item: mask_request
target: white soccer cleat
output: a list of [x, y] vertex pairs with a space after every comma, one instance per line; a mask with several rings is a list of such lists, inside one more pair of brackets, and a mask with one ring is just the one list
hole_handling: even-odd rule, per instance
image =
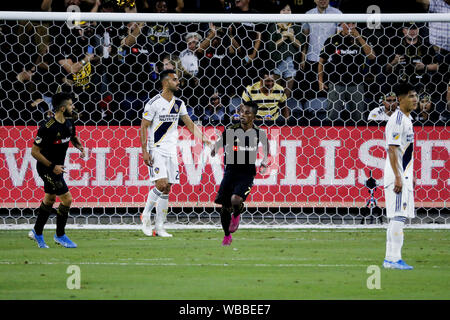
[[173, 237], [173, 235], [168, 233], [167, 233], [165, 229], [157, 229], [159, 230], [155, 230], [154, 235], [154, 236], [165, 237]]
[[141, 228], [144, 234], [147, 236], [151, 237], [153, 234], [153, 232], [151, 224], [150, 214], [141, 214], [140, 218], [142, 222], [142, 224]]

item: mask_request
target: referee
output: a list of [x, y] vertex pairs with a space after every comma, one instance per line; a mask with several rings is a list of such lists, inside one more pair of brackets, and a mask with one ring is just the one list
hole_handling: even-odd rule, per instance
[[268, 165], [268, 140], [265, 131], [254, 125], [254, 121], [259, 107], [253, 102], [244, 102], [239, 109], [240, 123], [231, 125], [226, 128], [214, 146], [210, 156], [214, 157], [218, 150], [222, 147], [224, 148], [224, 156], [225, 172], [216, 198], [215, 203], [222, 205], [221, 212], [221, 222], [225, 235], [222, 244], [224, 246], [229, 246], [232, 241], [231, 233], [235, 232], [238, 228], [240, 219], [240, 215], [244, 207], [243, 203], [247, 197], [251, 190], [256, 172], [256, 168], [255, 164], [258, 151], [258, 146], [261, 141], [263, 148], [263, 159], [261, 165], [261, 172], [263, 174]]
[[65, 172], [64, 163], [70, 140], [74, 147], [80, 150], [81, 157], [85, 157], [84, 149], [76, 133], [72, 118], [74, 108], [71, 95], [68, 93], [62, 92], [55, 94], [52, 98], [52, 103], [55, 114], [51, 119], [40, 127], [35, 138], [31, 153], [33, 157], [37, 160], [37, 172], [44, 182], [44, 186], [45, 196], [38, 210], [38, 215], [33, 229], [29, 232], [28, 237], [37, 242], [39, 248], [48, 248], [43, 237], [43, 229], [53, 209], [52, 208], [58, 195], [61, 202], [56, 211], [57, 215], [56, 220], [56, 233], [54, 237], [55, 243], [67, 248], [75, 248], [78, 246], [65, 235], [65, 229], [72, 200], [72, 196], [69, 191], [63, 176]]

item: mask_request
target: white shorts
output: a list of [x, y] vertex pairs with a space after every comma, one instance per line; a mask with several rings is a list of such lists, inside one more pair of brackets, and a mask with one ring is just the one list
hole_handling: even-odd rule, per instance
[[402, 192], [398, 193], [393, 192], [394, 186], [394, 182], [384, 189], [385, 194], [386, 206], [386, 213], [388, 218], [392, 218], [396, 216], [403, 216], [409, 218], [415, 218], [414, 201], [414, 195], [413, 190], [407, 187], [403, 186]]
[[167, 178], [169, 183], [174, 184], [179, 184], [179, 169], [178, 160], [176, 156], [164, 156], [157, 152], [150, 152], [150, 153], [153, 158], [153, 165], [149, 167], [150, 182], [154, 182], [160, 179]]

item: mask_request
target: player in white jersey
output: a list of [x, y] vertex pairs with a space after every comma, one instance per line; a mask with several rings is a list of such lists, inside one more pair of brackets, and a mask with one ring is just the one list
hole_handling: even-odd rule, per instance
[[396, 95], [393, 91], [388, 94], [383, 96], [381, 100], [381, 104], [380, 106], [375, 108], [370, 112], [367, 120], [370, 121], [377, 121], [381, 122], [384, 121], [388, 121], [393, 112], [397, 109], [398, 104]]
[[406, 218], [414, 218], [414, 170], [413, 166], [414, 156], [414, 132], [410, 113], [417, 108], [418, 101], [418, 97], [414, 87], [406, 83], [402, 83], [397, 86], [396, 91], [399, 102], [399, 107], [392, 115], [389, 119], [386, 125], [385, 134], [387, 153], [384, 172], [384, 186], [387, 216], [390, 220], [387, 230], [386, 255], [382, 267], [406, 270], [413, 269], [408, 265], [402, 260], [401, 251], [403, 244], [403, 229]]
[[[151, 99], [146, 103], [141, 124], [140, 137], [144, 163], [149, 166], [150, 180], [155, 183], [155, 187], [150, 190], [145, 207], [141, 216], [143, 233], [149, 236], [171, 237], [172, 235], [166, 232], [163, 226], [167, 214], [168, 206], [168, 201], [171, 185], [175, 183], [179, 183], [179, 172], [177, 156], [178, 126], [178, 120], [181, 119], [192, 134], [208, 145], [212, 145], [210, 141], [191, 120], [187, 112], [186, 107], [183, 101], [175, 97], [174, 94], [179, 88], [179, 80], [174, 70], [166, 70], [160, 73], [160, 80], [162, 84], [162, 92]], [[156, 204], [155, 229], [153, 232], [150, 218], [152, 209]]]

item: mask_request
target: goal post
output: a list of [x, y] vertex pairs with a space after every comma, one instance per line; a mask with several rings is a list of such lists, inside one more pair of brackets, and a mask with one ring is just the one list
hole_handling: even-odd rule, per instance
[[[261, 123], [270, 141], [271, 165], [266, 174], [258, 173], [247, 201], [242, 223], [249, 226], [304, 226], [381, 224], [386, 221], [384, 210], [383, 170], [386, 153], [383, 115], [395, 82], [407, 79], [415, 84], [424, 107], [429, 102], [432, 109], [414, 112], [416, 189], [415, 193], [416, 217], [409, 222], [415, 225], [449, 225], [448, 209], [450, 173], [449, 152], [449, 53], [436, 45], [429, 27], [434, 23], [450, 23], [450, 14], [384, 14], [376, 11], [364, 14], [219, 14], [86, 13], [72, 7], [72, 12], [0, 12], [0, 227], [34, 223], [38, 206], [43, 197], [43, 183], [36, 171], [36, 161], [31, 155], [31, 147], [39, 125], [52, 114], [51, 94], [66, 90], [74, 91], [80, 116], [77, 122], [77, 132], [89, 155], [82, 159], [75, 147], [68, 150], [65, 179], [74, 198], [69, 220], [73, 225], [137, 225], [150, 188], [148, 172], [140, 154], [139, 128], [144, 104], [159, 91], [158, 74], [165, 68], [174, 68], [180, 76], [181, 89], [178, 95], [187, 104], [189, 116], [214, 140], [226, 126], [238, 120], [237, 110], [250, 86], [261, 82], [261, 70], [267, 71], [285, 96], [280, 106], [280, 116]], [[211, 158], [210, 150], [192, 136], [184, 126], [179, 126], [178, 157], [180, 168], [180, 184], [171, 187], [168, 220], [177, 225], [219, 226], [220, 218], [214, 199], [223, 175], [222, 153]], [[355, 43], [345, 49], [332, 49], [333, 43], [326, 40], [342, 30], [342, 23], [356, 23]], [[327, 58], [322, 61], [325, 88], [320, 88], [318, 70], [319, 56]], [[61, 61], [68, 60], [78, 65], [76, 72], [68, 72]], [[321, 41], [316, 33], [325, 33], [331, 28], [336, 30]], [[415, 37], [411, 47], [403, 49], [406, 37]]]

